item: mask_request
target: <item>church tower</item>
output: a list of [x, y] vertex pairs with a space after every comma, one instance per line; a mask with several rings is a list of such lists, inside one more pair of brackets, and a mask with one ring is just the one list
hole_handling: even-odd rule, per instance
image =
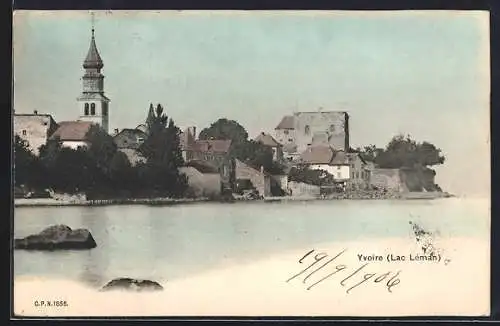
[[78, 97], [79, 111], [80, 113], [79, 120], [84, 121], [88, 121], [99, 124], [107, 133], [109, 128], [109, 107], [108, 107], [110, 100], [104, 94], [104, 77], [101, 72], [104, 65], [96, 46], [94, 31], [94, 18], [92, 15], [92, 32], [89, 50], [83, 64], [85, 72], [82, 78], [82, 94]]

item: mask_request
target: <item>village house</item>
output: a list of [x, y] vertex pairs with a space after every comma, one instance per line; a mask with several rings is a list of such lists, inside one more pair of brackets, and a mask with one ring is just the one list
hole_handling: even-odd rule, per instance
[[115, 133], [113, 139], [118, 148], [121, 149], [125, 148], [128, 149], [138, 149], [145, 140], [147, 136], [145, 132], [136, 128], [137, 129], [126, 128], [119, 131], [115, 128]]
[[196, 127], [189, 127], [180, 135], [180, 144], [183, 157], [186, 162], [193, 160], [204, 160], [209, 162], [213, 162], [219, 167], [226, 159], [229, 153], [231, 145], [231, 140], [196, 140]]
[[183, 167], [179, 168], [179, 172], [185, 174], [188, 180], [188, 194], [194, 197], [200, 197], [211, 198], [220, 196], [224, 190], [224, 186], [223, 179], [218, 167], [211, 163], [206, 161], [192, 160], [185, 164]]
[[235, 176], [236, 182], [241, 183], [250, 183], [258, 191], [259, 195], [266, 197], [271, 196], [271, 187], [272, 177], [262, 169], [258, 170], [239, 160], [236, 160], [235, 169]]
[[188, 127], [185, 131], [180, 134], [180, 144], [182, 155], [186, 165], [189, 166], [190, 162], [205, 162], [217, 168], [221, 178], [222, 192], [233, 192], [235, 185], [235, 160], [229, 156], [231, 144], [231, 140], [196, 140], [196, 127]]
[[321, 145], [316, 146], [311, 146], [301, 154], [300, 163], [305, 164], [312, 169], [323, 170], [332, 175], [336, 183], [337, 183], [348, 189], [354, 189], [365, 188], [369, 184], [370, 176], [370, 172], [366, 163], [358, 153], [347, 153], [343, 151], [336, 151], [331, 146]]
[[99, 125], [88, 121], [65, 121], [59, 123], [56, 130], [49, 139], [58, 139], [63, 147], [75, 149], [82, 148], [88, 148], [91, 146], [94, 139], [100, 139], [109, 138], [112, 140], [111, 136]]
[[38, 155], [40, 146], [45, 145], [48, 140], [58, 127], [58, 125], [50, 114], [39, 114], [36, 110], [31, 114], [14, 114], [14, 134], [19, 136], [22, 139], [28, 142], [29, 148], [35, 155]]
[[255, 141], [260, 143], [271, 148], [273, 152], [273, 160], [278, 162], [282, 162], [283, 160], [283, 146], [279, 143], [270, 135], [263, 132], [261, 132], [255, 139]]

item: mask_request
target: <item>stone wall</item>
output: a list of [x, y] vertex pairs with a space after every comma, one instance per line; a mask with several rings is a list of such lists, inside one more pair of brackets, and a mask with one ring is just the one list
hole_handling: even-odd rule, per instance
[[370, 176], [370, 184], [375, 187], [380, 188], [386, 189], [390, 191], [396, 191], [398, 192], [407, 191], [406, 187], [402, 183], [400, 175], [400, 169], [373, 169]]
[[235, 171], [235, 175], [236, 179], [246, 179], [250, 180], [261, 196], [271, 196], [271, 177], [264, 173], [251, 167], [244, 163], [236, 159]]
[[196, 197], [216, 197], [220, 195], [221, 189], [221, 179], [220, 174], [216, 173], [201, 173], [196, 169], [192, 167], [182, 167], [178, 170], [187, 176], [188, 180], [188, 186], [190, 193]]
[[416, 192], [429, 191], [440, 191], [435, 183], [435, 174], [434, 170], [427, 168], [419, 168], [417, 169], [401, 169], [400, 173], [401, 179], [403, 184], [405, 184], [409, 191]]
[[318, 186], [302, 183], [293, 181], [289, 181], [291, 182], [288, 182], [288, 188], [290, 192], [290, 195], [296, 197], [316, 197], [320, 196], [320, 187]]
[[393, 191], [406, 192], [441, 191], [435, 183], [435, 173], [432, 169], [426, 168], [415, 168], [413, 169], [407, 168], [401, 169], [373, 169], [370, 178], [370, 184], [379, 188], [384, 188]]

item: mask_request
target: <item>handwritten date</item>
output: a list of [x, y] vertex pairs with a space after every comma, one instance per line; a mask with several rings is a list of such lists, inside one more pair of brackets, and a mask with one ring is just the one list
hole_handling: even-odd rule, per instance
[[[352, 268], [344, 264], [340, 264], [334, 265], [334, 261], [338, 260], [348, 249], [344, 249], [332, 257], [322, 251], [318, 253], [313, 249], [306, 253], [298, 262], [301, 264], [308, 264], [303, 270], [289, 278], [286, 283], [303, 276], [302, 283], [309, 285], [306, 289], [309, 290], [327, 280], [335, 276], [346, 275], [339, 283], [342, 287], [347, 287], [346, 293], [351, 293], [351, 291], [360, 286], [372, 283], [384, 285], [388, 292], [392, 293], [392, 289], [397, 286], [400, 282], [399, 276], [401, 271], [394, 272], [390, 271], [383, 273], [377, 273], [373, 272], [363, 273], [370, 264], [369, 262], [356, 267]], [[321, 273], [317, 272], [324, 271]]]

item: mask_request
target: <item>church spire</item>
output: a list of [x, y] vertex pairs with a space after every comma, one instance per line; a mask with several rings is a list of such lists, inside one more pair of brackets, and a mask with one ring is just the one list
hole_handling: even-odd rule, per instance
[[83, 64], [83, 67], [86, 69], [90, 68], [97, 69], [102, 69], [103, 67], [103, 62], [99, 54], [95, 41], [95, 20], [94, 13], [91, 13], [92, 17], [91, 38], [91, 40], [88, 52]]

